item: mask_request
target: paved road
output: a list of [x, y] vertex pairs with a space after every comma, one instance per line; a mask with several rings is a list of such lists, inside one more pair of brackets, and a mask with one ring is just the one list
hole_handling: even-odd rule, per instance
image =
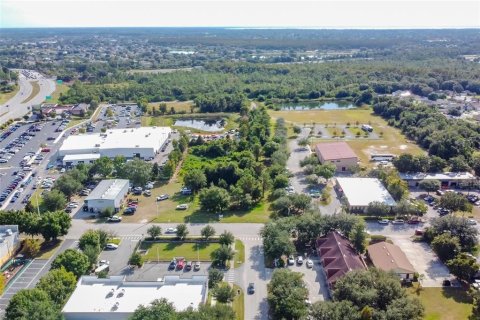
[[290, 154], [289, 158], [287, 162], [287, 167], [289, 171], [294, 175], [290, 178], [290, 182], [295, 192], [300, 193], [307, 193], [308, 185], [304, 180], [305, 176], [303, 173], [303, 168], [300, 167], [300, 161], [310, 155], [310, 151], [298, 145], [298, 140], [309, 136], [310, 128], [303, 128], [297, 139], [290, 140], [288, 146]]
[[[20, 70], [18, 83], [21, 88], [17, 94], [4, 104], [0, 106], [0, 124], [6, 123], [9, 119], [21, 118], [31, 110], [31, 106], [42, 103], [48, 95], [51, 95], [55, 90], [56, 86], [55, 81], [51, 79], [47, 79], [40, 75], [32, 71], [30, 76], [27, 76]], [[27, 102], [23, 102], [29, 98], [33, 90], [32, 82], [37, 81], [40, 87], [40, 91], [37, 95]]]

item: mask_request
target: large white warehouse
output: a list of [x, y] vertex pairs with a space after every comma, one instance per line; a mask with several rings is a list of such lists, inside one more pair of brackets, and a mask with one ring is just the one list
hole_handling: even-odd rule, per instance
[[120, 155], [126, 158], [132, 158], [137, 157], [145, 159], [153, 158], [160, 150], [163, 145], [170, 136], [172, 130], [168, 127], [139, 127], [141, 128], [113, 129], [108, 130], [104, 133], [100, 133], [77, 135], [71, 135], [64, 141], [58, 152], [59, 157], [64, 157], [68, 155], [72, 159], [75, 154], [79, 159], [90, 158], [95, 154], [112, 158]]

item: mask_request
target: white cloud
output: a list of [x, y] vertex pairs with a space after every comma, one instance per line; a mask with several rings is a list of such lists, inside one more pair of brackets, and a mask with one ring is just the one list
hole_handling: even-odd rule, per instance
[[411, 28], [480, 27], [480, 1], [422, 0], [418, 1], [382, 0], [366, 1], [362, 0], [312, 1], [282, 1], [266, 0], [260, 1], [248, 0], [242, 1], [234, 0], [212, 1], [195, 0], [185, 1], [162, 1], [102, 0], [98, 1], [78, 0], [45, 1], [39, 0], [0, 0], [0, 27], [88, 27], [99, 26], [103, 27], [122, 26], [128, 27], [159, 26], [206, 26], [268, 27], [385, 28]]

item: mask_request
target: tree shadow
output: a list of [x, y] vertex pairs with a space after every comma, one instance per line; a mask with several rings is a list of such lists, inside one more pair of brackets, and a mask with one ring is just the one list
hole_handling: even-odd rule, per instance
[[452, 299], [456, 302], [459, 303], [472, 304], [473, 300], [465, 289], [460, 287], [442, 287], [442, 294], [445, 298]]

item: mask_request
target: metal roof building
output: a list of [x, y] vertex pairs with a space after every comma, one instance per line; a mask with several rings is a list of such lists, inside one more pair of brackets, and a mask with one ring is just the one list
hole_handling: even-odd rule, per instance
[[376, 201], [383, 203], [391, 207], [396, 205], [395, 201], [383, 185], [380, 180], [373, 178], [350, 178], [336, 177], [337, 184], [336, 189], [343, 194], [347, 201], [349, 209], [353, 212], [358, 211], [365, 211], [369, 204]]
[[94, 190], [89, 194], [85, 200], [85, 205], [88, 206], [88, 210], [92, 212], [100, 212], [108, 208], [110, 208], [115, 211], [118, 211], [120, 208], [124, 198], [127, 195], [129, 187], [129, 180], [123, 179], [114, 179], [110, 180], [102, 180]]

